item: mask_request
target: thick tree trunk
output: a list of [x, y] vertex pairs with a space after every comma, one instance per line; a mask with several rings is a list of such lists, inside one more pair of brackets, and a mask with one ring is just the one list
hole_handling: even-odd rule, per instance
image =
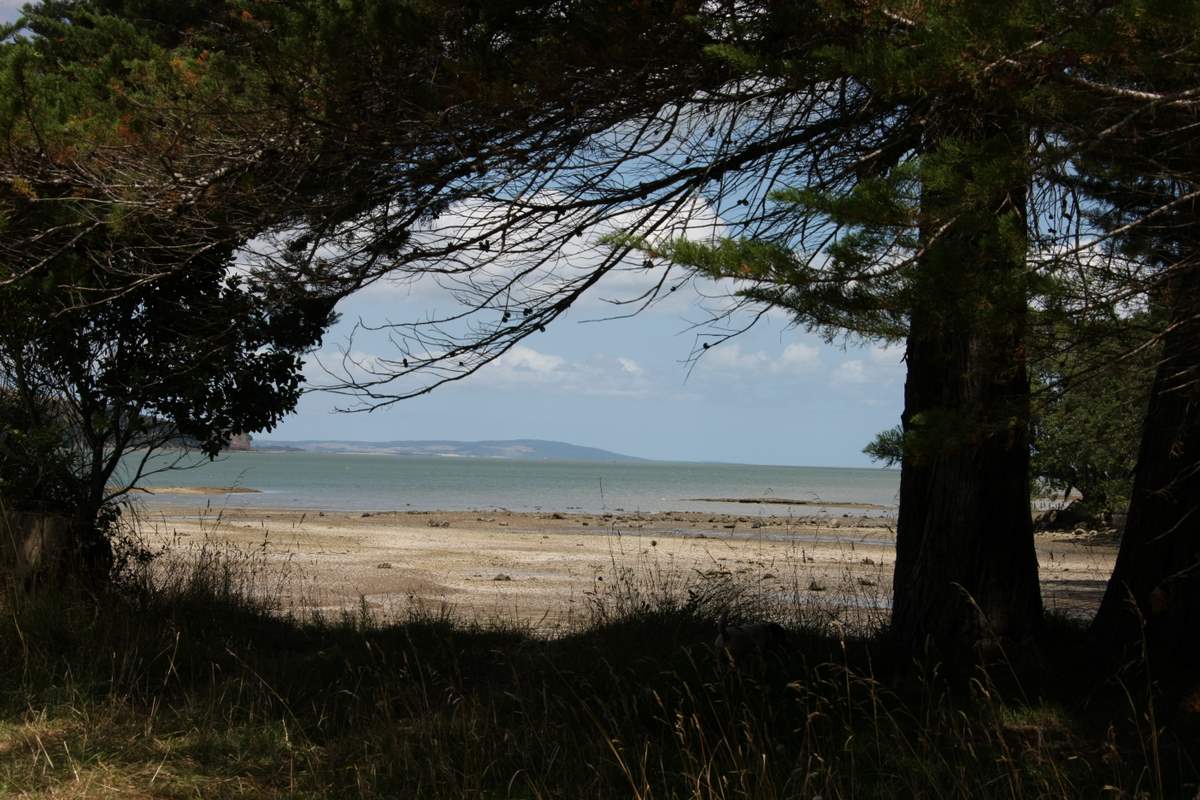
[[1042, 610], [1029, 504], [1028, 384], [1016, 329], [1007, 338], [985, 330], [965, 330], [936, 319], [924, 331], [915, 327], [909, 339], [904, 427], [926, 439], [902, 465], [892, 628], [906, 643], [923, 646], [930, 637], [945, 656], [961, 655], [965, 649], [1004, 639], [1024, 640], [1038, 631]]
[[1112, 653], [1119, 657], [1139, 654], [1144, 643], [1151, 657], [1150, 669], [1160, 678], [1186, 689], [1200, 681], [1200, 640], [1196, 626], [1200, 618], [1200, 315], [1200, 264], [1188, 264], [1169, 282], [1167, 296], [1172, 308], [1170, 326], [1165, 336], [1163, 357], [1158, 367], [1143, 431], [1130, 506], [1115, 568], [1092, 629], [1110, 646], [1113, 642], [1121, 649]]
[[[908, 342], [903, 427], [905, 431], [894, 582], [893, 631], [905, 645], [919, 649], [932, 642], [941, 656], [959, 664], [988, 653], [989, 646], [1008, 640], [1025, 640], [1039, 631], [1042, 609], [1029, 503], [1029, 388], [1023, 344], [1027, 307], [1024, 275], [1024, 186], [1019, 184], [992, 195], [994, 203], [938, 215], [938, 195], [926, 192], [923, 211], [935, 221], [954, 215], [954, 228], [930, 240], [918, 268]], [[1024, 138], [1015, 131], [1005, 140], [1023, 150]], [[970, 163], [962, 167], [966, 184], [975, 182]]]

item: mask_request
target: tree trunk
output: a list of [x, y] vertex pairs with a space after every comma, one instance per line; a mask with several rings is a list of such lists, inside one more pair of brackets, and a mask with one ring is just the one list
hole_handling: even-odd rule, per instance
[[1165, 335], [1163, 359], [1158, 366], [1143, 431], [1130, 506], [1115, 568], [1092, 629], [1110, 646], [1116, 642], [1118, 658], [1139, 654], [1144, 643], [1150, 656], [1150, 667], [1156, 677], [1186, 689], [1200, 681], [1200, 642], [1195, 625], [1200, 618], [1200, 317], [1200, 265], [1188, 264], [1168, 283], [1167, 298], [1171, 305], [1171, 323]]
[[7, 510], [0, 503], [0, 588], [8, 580], [12, 581], [14, 588], [21, 593], [30, 593], [43, 583], [52, 583], [60, 579], [64, 556], [76, 542], [75, 521], [68, 516], [42, 512], [19, 512]]
[[[906, 355], [908, 369], [902, 422], [905, 434], [901, 479], [892, 627], [902, 643], [919, 650], [931, 642], [942, 657], [961, 664], [986, 654], [990, 644], [1030, 638], [1040, 627], [1042, 608], [1029, 502], [1029, 387], [1023, 343], [1028, 302], [1024, 276], [1025, 196], [1024, 179], [986, 194], [993, 201], [965, 208], [961, 198], [979, 187], [970, 153], [956, 167], [962, 186], [926, 192], [922, 199], [927, 231], [935, 230], [918, 265]], [[981, 152], [995, 152], [995, 142], [1009, 148], [1007, 158], [1024, 158], [1024, 133], [995, 126], [978, 134]], [[952, 228], [943, 231], [944, 220], [953, 217]]]

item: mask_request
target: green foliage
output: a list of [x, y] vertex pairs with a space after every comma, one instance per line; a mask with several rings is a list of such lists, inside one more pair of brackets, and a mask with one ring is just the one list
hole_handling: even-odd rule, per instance
[[764, 68], [765, 64], [758, 54], [752, 53], [729, 43], [721, 43], [708, 46], [705, 50], [706, 55], [728, 62], [733, 68], [741, 72], [760, 71]]
[[902, 426], [898, 425], [894, 427], [878, 433], [874, 439], [864, 447], [863, 452], [876, 462], [880, 462], [886, 467], [891, 467], [901, 463], [903, 459], [904, 449], [904, 435]]
[[31, 408], [28, 403], [31, 399], [40, 405], [44, 398], [23, 398], [12, 392], [0, 390], [0, 495], [6, 507], [13, 510], [51, 512], [74, 508], [76, 477], [70, 468], [69, 439], [61, 421], [48, 417], [41, 408]]
[[[1154, 314], [1141, 314], [1039, 326], [1031, 367], [1033, 389], [1031, 475], [1036, 493], [1082, 493], [1084, 512], [1096, 515], [1106, 511], [1121, 511], [1128, 504], [1145, 415], [1160, 348], [1153, 340], [1156, 326]], [[955, 434], [944, 425], [930, 426], [927, 414], [914, 421], [914, 429], [906, 437], [900, 425], [881, 432], [862, 450], [873, 460], [889, 467], [901, 462], [906, 453], [918, 457], [922, 435], [940, 440]]]
[[[791, 311], [797, 323], [832, 336], [843, 330], [866, 337], [902, 338], [918, 309], [938, 324], [1006, 336], [1032, 301], [1042, 302], [1056, 291], [1046, 274], [1024, 269], [1029, 249], [1028, 220], [1043, 212], [1013, 189], [1058, 176], [1053, 146], [1036, 161], [1028, 139], [1070, 126], [1084, 130], [1089, 111], [1079, 106], [1062, 72], [1078, 65], [1106, 80], [1123, 71], [1186, 91], [1191, 85], [1178, 69], [1147, 59], [1146, 41], [1175, 42], [1169, 49], [1183, 62], [1193, 59], [1195, 3], [1170, 4], [1161, 17], [1137, 3], [1122, 3], [1098, 16], [1079, 6], [1022, 1], [997, 9], [968, 4], [925, 4], [853, 11], [839, 3], [825, 4], [824, 26], [810, 33], [817, 46], [792, 63], [798, 80], [819, 64], [824, 73], [850, 77], [870, 96], [883, 138], [874, 141], [851, 120], [821, 119], [844, 127], [847, 139], [863, 138], [858, 150], [851, 144], [826, 174], [811, 168], [807, 185], [772, 193], [773, 217], [791, 223], [779, 237], [706, 245], [679, 241], [651, 249], [705, 275], [739, 281], [739, 295]], [[1045, 488], [1081, 490], [1099, 508], [1119, 506], [1127, 496], [1155, 348], [1125, 358], [1148, 333], [1131, 320], [1121, 336], [1076, 322], [1060, 326], [1057, 352], [1036, 355], [1033, 471]], [[976, 417], [977, 409], [923, 408], [913, 416], [907, 436], [898, 428], [881, 433], [865, 452], [888, 464], [957, 449], [990, 434], [1021, 431], [1026, 413], [1018, 403], [999, 402], [988, 420]], [[1166, 225], [1135, 230], [1126, 238], [1125, 253], [1166, 263], [1181, 255], [1162, 241], [1161, 231], [1186, 227]], [[1144, 214], [1164, 198], [1150, 177], [1134, 191], [1109, 196], [1117, 210], [1109, 226]], [[1033, 342], [1013, 343], [1008, 363], [990, 360], [980, 365], [983, 372], [1016, 374]], [[761, 60], [743, 54], [727, 60], [739, 70], [763, 73]], [[794, 231], [816, 230], [817, 251]], [[943, 381], [973, 380], [951, 367]], [[1060, 38], [1043, 37], [1046, 26], [1064, 32]], [[1010, 269], [975, 269], [983, 261]], [[1104, 173], [1113, 167], [1079, 160]], [[904, 126], [916, 121], [919, 135]], [[1111, 122], [1129, 111], [1112, 112]]]
[[1085, 329], [1065, 330], [1059, 325], [1053, 330], [1059, 334], [1039, 343], [1046, 349], [1033, 363], [1032, 379], [1035, 387], [1034, 434], [1031, 470], [1040, 490], [1067, 493], [1073, 490], [1082, 494], [1086, 512], [1123, 511], [1129, 502], [1144, 421], [1161, 347], [1154, 341], [1155, 315], [1143, 313], [1134, 316], [1093, 321]]
[[[262, 289], [227, 275], [228, 259], [217, 255], [191, 262], [186, 272], [175, 271], [96, 304], [71, 303], [107, 279], [107, 271], [88, 274], [77, 264], [56, 264], [54, 272], [70, 280], [68, 292], [35, 280], [16, 281], [0, 289], [5, 307], [21, 311], [0, 318], [0, 377], [13, 402], [43, 409], [43, 425], [81, 443], [66, 467], [93, 493], [122, 452], [184, 436], [196, 441], [203, 452], [214, 456], [234, 433], [271, 428], [298, 401], [303, 353], [317, 344], [331, 318], [331, 303], [299, 297], [268, 297]], [[111, 241], [88, 240], [84, 253], [122, 259], [115, 249], [128, 242], [119, 238]]]
[[222, 50], [244, 19], [222, 3], [114, 2], [44, 2], [25, 12], [31, 33], [0, 43], [0, 213], [5, 222], [0, 261], [0, 392], [17, 413], [0, 443], [0, 490], [15, 507], [75, 515], [83, 537], [108, 530], [102, 510], [114, 491], [109, 481], [128, 452], [189, 441], [213, 457], [234, 433], [270, 428], [298, 402], [303, 353], [315, 346], [332, 318], [333, 293], [315, 281], [232, 271], [237, 248], [284, 212], [277, 211], [281, 181], [292, 170], [264, 144], [264, 132], [279, 121], [266, 101], [268, 77], [249, 60]]
[[[790, 311], [798, 324], [832, 337], [848, 333], [869, 339], [905, 337], [913, 309], [926, 304], [938, 315], [958, 306], [962, 319], [979, 318], [1002, 329], [1028, 293], [1027, 279], [1019, 269], [977, 271], [968, 267], [984, 252], [994, 264], [1022, 265], [1028, 245], [1022, 198], [1012, 196], [1011, 188], [1027, 186], [1036, 167], [1029, 158], [1026, 92], [1035, 92], [1037, 83], [998, 74], [990, 54], [1015, 48], [1033, 64], [1050, 48], [1036, 28], [1055, 16], [1069, 19], [1073, 10], [1030, 1], [983, 13], [968, 4], [926, 4], [893, 14], [835, 2], [810, 11], [809, 25], [792, 27], [771, 13], [761, 15], [764, 30], [779, 24], [778, 37], [805, 45], [789, 55], [790, 72], [779, 79], [794, 82], [800, 96], [821, 96], [820, 111], [795, 122], [798, 130], [838, 131], [825, 148], [799, 152], [796, 165], [783, 173], [807, 182], [770, 194], [772, 204], [755, 242], [704, 244], [677, 241], [652, 247], [653, 251], [708, 276], [738, 280], [738, 295]], [[736, 57], [720, 51], [746, 81], [768, 81], [770, 52], [753, 50], [775, 40], [765, 31], [759, 39], [738, 42]]]
[[[0, 47], [0, 97], [0, 130], [10, 147], [35, 148], [39, 156], [53, 162], [120, 157], [119, 148], [134, 145], [165, 158], [178, 153], [180, 131], [171, 116], [192, 110], [197, 112], [218, 97], [230, 99], [220, 70], [228, 68], [230, 61], [217, 58], [214, 78], [214, 62], [203, 48], [184, 45], [169, 50], [154, 40], [148, 20], [108, 15], [84, 3], [48, 3], [31, 8], [26, 21], [34, 35], [20, 37]], [[201, 135], [208, 120], [198, 116], [189, 121], [192, 136]]]
[[728, 278], [738, 281], [738, 296], [790, 311], [798, 323], [820, 331], [830, 338], [849, 332], [867, 338], [899, 338], [906, 331], [905, 314], [897, 296], [904, 291], [897, 281], [885, 287], [886, 279], [872, 280], [869, 276], [871, 258], [862, 254], [880, 240], [867, 241], [870, 233], [846, 235], [829, 253], [830, 260], [819, 266], [795, 253], [786, 243], [760, 239], [724, 240], [712, 245], [681, 239], [648, 248], [648, 252], [665, 257], [714, 279]]

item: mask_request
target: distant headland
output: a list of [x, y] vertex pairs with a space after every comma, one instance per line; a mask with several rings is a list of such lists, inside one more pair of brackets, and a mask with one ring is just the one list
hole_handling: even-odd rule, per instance
[[595, 448], [554, 441], [530, 439], [476, 441], [431, 440], [374, 442], [339, 440], [312, 440], [288, 441], [255, 439], [252, 450], [266, 452], [307, 452], [407, 456], [428, 456], [555, 461], [633, 462], [644, 462], [649, 460]]

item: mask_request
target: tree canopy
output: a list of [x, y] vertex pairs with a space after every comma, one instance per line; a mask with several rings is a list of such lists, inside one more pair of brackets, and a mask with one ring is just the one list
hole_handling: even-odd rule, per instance
[[74, 516], [81, 548], [101, 573], [107, 564], [103, 507], [143, 474], [155, 449], [189, 442], [211, 458], [238, 432], [270, 428], [294, 407], [300, 395], [302, 354], [318, 344], [331, 319], [334, 296], [282, 274], [270, 284], [258, 280], [238, 262], [239, 248], [277, 213], [265, 199], [279, 200], [277, 180], [302, 171], [260, 149], [281, 131], [249, 116], [254, 88], [236, 86], [249, 71], [178, 32], [176, 15], [157, 27], [141, 17], [123, 18], [83, 4], [49, 3], [29, 12], [30, 34], [0, 46], [0, 81], [6, 89], [0, 113], [0, 305], [0, 388], [8, 414], [0, 445], [0, 479], [9, 506]]
[[[696, 276], [724, 281], [736, 296], [695, 356], [777, 307], [824, 335], [905, 340], [907, 364], [893, 633], [912, 647], [932, 643], [958, 664], [1039, 635], [1041, 606], [1028, 505], [1032, 432], [1041, 425], [1040, 469], [1067, 476], [1081, 423], [1062, 418], [1091, 367], [1075, 357], [1105, 323], [1113, 342], [1095, 348], [1103, 374], [1163, 344], [1131, 502], [1131, 542], [1172, 542], [1131, 585], [1120, 565], [1113, 585], [1131, 586], [1144, 615], [1193, 573], [1194, 523], [1180, 500], [1147, 516], [1141, 512], [1194, 480], [1194, 221], [1195, 3], [854, 3], [829, 0], [783, 4], [406, 2], [386, 0], [169, 4], [160, 0], [55, 1], [29, 12], [30, 35], [9, 38], [0, 54], [6, 152], [0, 158], [0, 284], [66, 328], [13, 329], [12, 340], [49, 338], [78, 365], [97, 351], [80, 332], [134, 331], [159, 343], [175, 383], [135, 402], [212, 446], [237, 425], [271, 424], [294, 400], [298, 353], [316, 341], [337, 299], [375, 280], [436, 281], [460, 306], [440, 317], [387, 324], [398, 351], [369, 365], [349, 363], [338, 389], [372, 409], [466, 378], [566, 313], [607, 275], [624, 269], [642, 276], [646, 289], [614, 302], [615, 314], [632, 313]], [[112, 374], [75, 367], [71, 384], [112, 390], [148, 366], [122, 355]], [[261, 378], [258, 384], [219, 359], [190, 361], [205, 340]], [[159, 320], [200, 309], [214, 326], [177, 331]], [[1030, 373], [1059, 403], [1033, 413]], [[1115, 479], [1116, 465], [1087, 480], [1096, 494]], [[1118, 389], [1131, 409], [1136, 389]]]

